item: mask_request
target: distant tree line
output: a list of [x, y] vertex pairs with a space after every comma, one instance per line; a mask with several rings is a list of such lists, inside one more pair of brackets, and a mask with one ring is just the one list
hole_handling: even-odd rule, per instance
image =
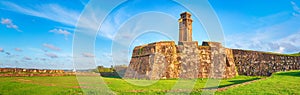
[[96, 72], [121, 72], [119, 71], [124, 72], [125, 72], [127, 68], [127, 65], [117, 65], [115, 66], [111, 65], [111, 67], [97, 66], [97, 68], [93, 71]]

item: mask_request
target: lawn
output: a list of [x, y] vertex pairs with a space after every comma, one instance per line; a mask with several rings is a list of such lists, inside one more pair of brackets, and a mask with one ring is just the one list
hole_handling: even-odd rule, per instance
[[[118, 94], [164, 94], [168, 92], [174, 86], [178, 80], [177, 79], [169, 80], [160, 80], [153, 84], [154, 85], [146, 86], [139, 86], [133, 85], [121, 79], [111, 78], [105, 78], [105, 81], [109, 83], [109, 88], [116, 92]], [[229, 79], [222, 80], [219, 87], [229, 86], [230, 85], [237, 84], [253, 80], [259, 79], [262, 77], [238, 76], [237, 77]], [[207, 81], [207, 79], [198, 79], [195, 83], [193, 90], [195, 92], [201, 92]], [[133, 80], [136, 82], [134, 83], [146, 81], [144, 80]], [[187, 81], [183, 80], [182, 82], [186, 82], [186, 84], [191, 84], [190, 81], [186, 80]], [[185, 87], [189, 86], [191, 85], [187, 85]]]
[[259, 81], [248, 85], [237, 87], [239, 88], [232, 88], [225, 91], [216, 93], [217, 94], [224, 94], [229, 95], [233, 94], [242, 95], [240, 94], [246, 95], [244, 94], [255, 95], [259, 94], [262, 95], [300, 95], [300, 71], [291, 71], [289, 72], [279, 72], [275, 74], [274, 74], [270, 77], [269, 77], [265, 80]]
[[63, 76], [61, 77], [0, 77], [0, 94], [7, 95], [42, 95], [40, 94], [49, 95], [54, 95], [52, 94], [60, 95], [64, 95], [69, 94], [67, 95], [74, 94], [78, 94], [82, 93], [81, 89], [80, 89], [75, 76]]
[[[26, 95], [38, 95], [42, 94], [47, 95], [54, 95], [52, 94], [58, 95], [83, 94], [83, 92], [80, 88], [75, 76], [63, 76], [61, 77], [0, 77], [0, 94], [7, 95], [16, 95], [14, 94], [21, 95], [19, 94]], [[264, 80], [261, 80], [250, 84], [228, 89], [228, 90], [220, 92], [216, 92], [216, 94], [224, 94], [228, 95], [235, 94], [262, 94], [260, 95], [269, 94], [293, 94], [300, 95], [300, 71], [291, 71], [289, 72], [280, 72], [273, 75]], [[108, 77], [102, 79], [104, 79], [109, 88], [117, 94], [160, 94], [162, 95], [169, 91], [176, 84], [178, 79], [160, 80], [151, 85], [147, 86], [137, 86], [129, 83], [124, 80], [117, 78], [106, 78]], [[245, 82], [262, 78], [263, 77], [247, 76], [238, 76], [234, 78], [222, 80], [219, 87], [225, 87], [230, 85], [237, 84]], [[192, 94], [201, 94], [202, 89], [206, 83], [207, 79], [197, 79], [193, 88]], [[146, 80], [130, 80], [131, 82], [136, 83], [147, 82]], [[191, 85], [186, 83], [187, 87]], [[183, 80], [183, 83], [187, 81]]]

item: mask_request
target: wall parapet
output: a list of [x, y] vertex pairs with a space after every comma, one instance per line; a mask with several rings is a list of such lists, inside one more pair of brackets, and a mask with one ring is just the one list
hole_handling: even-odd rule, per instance
[[233, 51], [234, 58], [235, 64], [237, 67], [238, 73], [239, 75], [258, 76], [270, 76], [272, 73], [280, 71], [299, 70], [300, 68], [300, 56], [294, 56], [283, 54], [279, 54], [266, 52], [256, 51], [246, 50], [236, 49], [232, 49]]

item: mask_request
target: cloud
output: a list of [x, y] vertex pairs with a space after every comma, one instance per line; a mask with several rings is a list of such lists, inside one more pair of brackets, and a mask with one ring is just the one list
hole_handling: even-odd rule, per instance
[[67, 37], [72, 34], [66, 30], [60, 29], [53, 29], [48, 32], [50, 32], [58, 34], [60, 34], [64, 35], [66, 40], [67, 40]]
[[300, 14], [300, 9], [294, 1], [291, 1], [292, 6], [294, 10], [293, 15], [295, 16], [299, 16]]
[[279, 40], [278, 42], [279, 42], [281, 47], [283, 47], [285, 52], [292, 52], [290, 53], [296, 52], [300, 52], [300, 30], [299, 32], [292, 34], [286, 37]]
[[283, 47], [279, 47], [279, 50], [275, 52], [282, 53], [283, 53], [285, 48]]
[[22, 59], [27, 60], [32, 60], [32, 59], [28, 57], [25, 57]]
[[2, 48], [0, 48], [0, 52], [4, 52], [4, 49]]
[[8, 52], [4, 52], [6, 53], [5, 54], [10, 55], [12, 54]]
[[[106, 15], [102, 15], [106, 10], [102, 7], [101, 6], [95, 7], [88, 7], [84, 9], [89, 10], [86, 14], [87, 15], [81, 15], [81, 11], [74, 10], [66, 8], [57, 4], [48, 4], [34, 5], [28, 6], [30, 5], [20, 5], [12, 2], [6, 1], [0, 1], [0, 6], [3, 6], [4, 9], [18, 13], [27, 15], [41, 18], [46, 19], [66, 25], [73, 27], [78, 27], [77, 31], [83, 33], [87, 34], [90, 36], [95, 36], [98, 30], [100, 24], [102, 23], [100, 18]], [[103, 37], [108, 38], [112, 38], [111, 34], [104, 34]], [[78, 22], [79, 16], [81, 20]], [[114, 23], [110, 25], [114, 26]], [[108, 26], [102, 26], [105, 27], [110, 27]], [[85, 3], [86, 0], [84, 0]]]
[[60, 51], [61, 49], [51, 44], [43, 44], [43, 46], [49, 49], [56, 51]]
[[86, 5], [88, 1], [89, 0], [78, 0], [80, 1], [82, 5]]
[[112, 56], [112, 54], [110, 53], [105, 52], [101, 54], [104, 55], [102, 56], [109, 58], [113, 57]]
[[58, 58], [58, 56], [56, 54], [52, 53], [46, 53], [45, 55], [51, 58]]
[[[292, 53], [299, 52], [300, 50], [299, 46], [297, 46], [293, 45], [288, 42], [283, 42], [279, 43], [280, 45], [279, 52], [282, 48], [283, 52], [287, 52]], [[281, 51], [281, 53], [282, 53], [282, 52]]]
[[90, 53], [82, 53], [82, 56], [87, 57], [95, 57], [94, 54]]
[[44, 61], [48, 60], [45, 58], [40, 58], [40, 60]]
[[23, 50], [19, 48], [15, 48], [14, 50], [19, 52], [23, 51]]
[[6, 25], [7, 28], [11, 28], [17, 30], [19, 32], [21, 32], [21, 30], [19, 30], [18, 26], [13, 23], [11, 19], [5, 18], [1, 18], [1, 24]]
[[292, 53], [299, 52], [300, 50], [300, 30], [299, 32], [291, 34], [288, 36], [280, 38], [277, 38], [276, 35], [273, 35], [269, 32], [261, 33], [259, 33], [255, 35], [249, 35], [242, 34], [232, 35], [228, 37], [225, 37], [228, 39], [226, 39], [228, 47], [233, 48], [246, 49], [262, 51], [276, 52], [279, 53]]
[[50, 20], [61, 23], [71, 26], [75, 26], [76, 23], [79, 16], [80, 16], [80, 12], [79, 12], [72, 10], [64, 8], [56, 4], [45, 4], [33, 6], [24, 6], [18, 5], [14, 3], [5, 1], [2, 1], [1, 3], [5, 8], [5, 9], [19, 13], [27, 15], [32, 16], [38, 17]]
[[35, 52], [39, 54], [45, 53], [45, 49], [35, 48], [30, 47], [26, 49], [29, 50], [31, 52]]
[[[256, 23], [247, 22], [247, 26], [248, 26], [253, 28], [247, 28], [249, 29], [244, 28], [243, 32], [239, 31], [235, 31], [234, 34], [228, 35], [227, 33], [226, 38], [226, 47], [232, 48], [247, 49], [261, 51], [265, 51], [283, 53], [292, 53], [299, 52], [300, 50], [300, 27], [298, 27], [300, 18], [294, 16], [290, 16], [290, 14], [286, 14], [278, 15], [278, 13], [274, 14], [272, 14], [266, 17], [261, 17], [265, 19], [258, 19], [259, 20], [255, 19], [251, 19], [249, 20]], [[262, 20], [267, 23], [273, 23], [271, 24], [265, 24], [261, 26], [257, 27], [251, 27], [254, 25], [261, 24], [261, 20]], [[273, 18], [273, 21], [268, 20]], [[234, 25], [235, 27], [239, 25]], [[281, 19], [284, 18], [286, 19]], [[279, 21], [277, 20], [280, 19]]]
[[112, 14], [105, 19], [107, 20], [104, 20], [103, 24], [102, 24], [100, 29], [98, 35], [112, 40], [114, 39], [114, 36], [120, 26], [121, 26], [122, 22], [126, 20], [126, 19], [123, 18], [129, 18], [133, 16], [129, 14], [131, 13], [127, 13], [129, 12], [125, 10], [128, 10], [128, 7], [127, 6], [123, 6], [116, 11], [112, 12]]

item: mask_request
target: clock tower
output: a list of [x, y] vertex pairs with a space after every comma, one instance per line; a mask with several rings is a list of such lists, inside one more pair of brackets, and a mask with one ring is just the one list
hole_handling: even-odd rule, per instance
[[191, 14], [188, 12], [183, 12], [185, 13], [181, 13], [180, 16], [181, 16], [179, 20], [178, 19], [179, 25], [179, 42], [191, 42], [192, 40], [192, 24], [193, 20], [191, 18]]

